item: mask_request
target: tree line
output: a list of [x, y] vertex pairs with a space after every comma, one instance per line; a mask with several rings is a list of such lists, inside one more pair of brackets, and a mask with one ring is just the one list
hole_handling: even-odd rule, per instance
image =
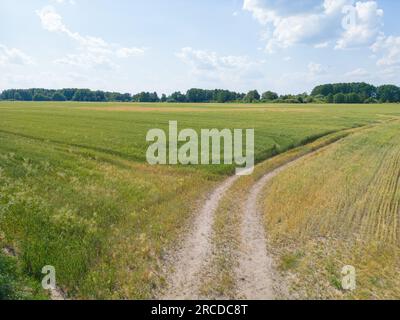
[[62, 89], [58, 90], [46, 89], [13, 89], [5, 90], [1, 93], [0, 98], [2, 100], [27, 101], [76, 101], [99, 102], [132, 102], [132, 95], [128, 93], [123, 94], [115, 92], [94, 91], [87, 89], [70, 89]]
[[400, 102], [400, 88], [394, 85], [383, 85], [378, 87], [365, 83], [338, 83], [336, 84], [327, 84], [318, 86], [312, 91], [311, 95], [317, 99], [325, 100], [328, 103], [396, 103]]
[[143, 92], [136, 94], [100, 91], [100, 90], [95, 91], [88, 89], [62, 89], [58, 90], [44, 89], [16, 89], [4, 90], [0, 95], [0, 100], [25, 101], [68, 101], [91, 102], [145, 102], [190, 103], [208, 103], [212, 102], [221, 103], [231, 102], [252, 103], [262, 102], [279, 103], [396, 103], [400, 102], [400, 88], [394, 85], [383, 85], [378, 87], [365, 83], [338, 83], [336, 84], [328, 84], [317, 86], [312, 90], [311, 94], [305, 93], [294, 95], [279, 95], [272, 91], [267, 91], [261, 94], [256, 90], [252, 90], [247, 93], [240, 93], [221, 89], [209, 90], [193, 88], [184, 93], [179, 92], [175, 92], [168, 96], [164, 93], [159, 97], [157, 92]]

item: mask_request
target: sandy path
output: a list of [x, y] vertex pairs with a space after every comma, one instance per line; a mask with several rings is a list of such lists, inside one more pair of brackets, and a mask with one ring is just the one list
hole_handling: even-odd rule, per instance
[[172, 300], [199, 299], [200, 295], [199, 291], [200, 285], [200, 274], [207, 266], [212, 255], [213, 246], [212, 245], [212, 237], [214, 216], [220, 201], [226, 192], [240, 176], [232, 176], [226, 180], [216, 189], [212, 193], [206, 201], [204, 205], [196, 216], [193, 222], [193, 228], [189, 232], [180, 250], [167, 260], [174, 261], [172, 274], [167, 279], [168, 286], [167, 290], [160, 299]]
[[240, 298], [252, 300], [272, 300], [275, 296], [273, 288], [273, 274], [272, 260], [267, 251], [267, 243], [262, 216], [258, 209], [258, 198], [265, 185], [274, 177], [294, 163], [292, 162], [264, 175], [250, 190], [248, 197], [244, 207], [242, 219], [241, 234], [241, 240], [242, 246], [239, 255], [239, 264], [236, 273], [238, 291]]
[[[271, 300], [276, 298], [277, 284], [274, 279], [273, 259], [268, 255], [267, 244], [267, 239], [261, 212], [259, 208], [259, 198], [265, 185], [277, 175], [300, 160], [313, 155], [330, 146], [328, 145], [295, 159], [268, 173], [258, 180], [247, 193], [247, 199], [243, 205], [240, 229], [240, 237], [241, 249], [237, 254], [238, 264], [234, 271], [235, 273], [238, 298], [248, 300]], [[210, 266], [210, 262], [213, 255], [213, 245], [212, 241], [214, 217], [220, 201], [233, 184], [241, 177], [233, 176], [226, 180], [216, 189], [211, 194], [193, 221], [193, 226], [184, 240], [179, 250], [166, 259], [173, 267], [173, 271], [167, 278], [167, 291], [161, 295], [160, 299], [173, 300], [192, 300], [208, 298], [200, 296], [201, 275], [207, 272], [206, 268]], [[278, 288], [283, 292], [285, 288]]]
[[266, 174], [254, 184], [250, 190], [243, 210], [241, 230], [241, 249], [239, 255], [239, 264], [235, 271], [236, 275], [237, 290], [241, 299], [252, 300], [271, 300], [276, 298], [277, 290], [281, 293], [287, 291], [282, 287], [278, 287], [278, 283], [274, 281], [275, 277], [272, 258], [268, 253], [266, 232], [264, 228], [263, 215], [262, 211], [259, 205], [259, 199], [266, 184], [280, 173], [300, 161], [313, 156], [332, 145], [330, 144], [294, 159], [287, 163]]
[[[212, 234], [215, 213], [223, 196], [241, 176], [232, 176], [226, 180], [216, 189], [210, 195], [193, 221], [193, 226], [184, 240], [180, 249], [166, 260], [171, 261], [173, 271], [167, 279], [168, 287], [160, 299], [167, 300], [188, 300], [205, 298], [199, 294], [201, 274], [208, 266], [213, 253]], [[268, 181], [293, 164], [293, 161], [263, 176], [250, 190], [243, 212], [241, 231], [242, 250], [239, 254], [239, 265], [236, 271], [239, 296], [245, 299], [273, 299], [272, 281], [273, 277], [272, 266], [272, 261], [267, 252], [265, 231], [258, 210], [257, 200], [263, 188]]]

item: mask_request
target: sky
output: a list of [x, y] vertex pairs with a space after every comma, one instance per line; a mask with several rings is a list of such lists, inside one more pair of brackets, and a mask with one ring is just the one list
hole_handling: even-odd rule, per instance
[[66, 87], [83, 88], [135, 93], [142, 91], [156, 91], [160, 94], [186, 90], [193, 87], [209, 89], [220, 88], [244, 92], [254, 89], [261, 91], [271, 90], [281, 94], [309, 92], [316, 85], [324, 83], [365, 81], [374, 84], [400, 84], [400, 1], [390, 0], [160, 0], [0, 0], [0, 89], [41, 87], [58, 89]]

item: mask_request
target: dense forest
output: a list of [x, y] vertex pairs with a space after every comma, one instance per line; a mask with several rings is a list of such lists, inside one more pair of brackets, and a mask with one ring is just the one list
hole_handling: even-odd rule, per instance
[[112, 92], [96, 91], [88, 89], [62, 89], [58, 90], [40, 89], [12, 89], [3, 91], [0, 95], [0, 100], [27, 101], [69, 101], [92, 102], [157, 102], [182, 103], [186, 102], [191, 103], [203, 103], [216, 102], [221, 103], [232, 102], [255, 103], [259, 102], [282, 103], [351, 103], [400, 103], [400, 88], [394, 85], [385, 85], [377, 87], [366, 83], [340, 83], [336, 84], [327, 84], [318, 86], [312, 90], [311, 94], [305, 93], [294, 95], [280, 95], [271, 91], [267, 91], [261, 94], [256, 90], [249, 91], [247, 94], [234, 92], [220, 89], [210, 90], [192, 88], [185, 93], [175, 92], [168, 96], [163, 93], [160, 98], [156, 92], [143, 92], [136, 94]]

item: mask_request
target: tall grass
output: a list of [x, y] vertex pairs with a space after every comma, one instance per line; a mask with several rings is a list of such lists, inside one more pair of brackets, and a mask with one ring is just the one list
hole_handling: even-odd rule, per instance
[[[400, 297], [398, 274], [400, 270], [399, 248], [400, 244], [399, 212], [400, 196], [400, 146], [398, 138], [400, 131], [399, 121], [396, 121], [360, 131], [312, 157], [303, 160], [277, 177], [265, 191], [265, 221], [270, 241], [281, 261], [282, 270], [295, 274], [297, 281], [292, 281], [292, 289], [307, 298], [333, 298], [392, 299]], [[352, 292], [342, 291], [340, 270], [346, 265], [353, 265], [357, 269], [358, 283], [357, 291]], [[287, 264], [287, 261], [295, 259], [295, 263]]]

